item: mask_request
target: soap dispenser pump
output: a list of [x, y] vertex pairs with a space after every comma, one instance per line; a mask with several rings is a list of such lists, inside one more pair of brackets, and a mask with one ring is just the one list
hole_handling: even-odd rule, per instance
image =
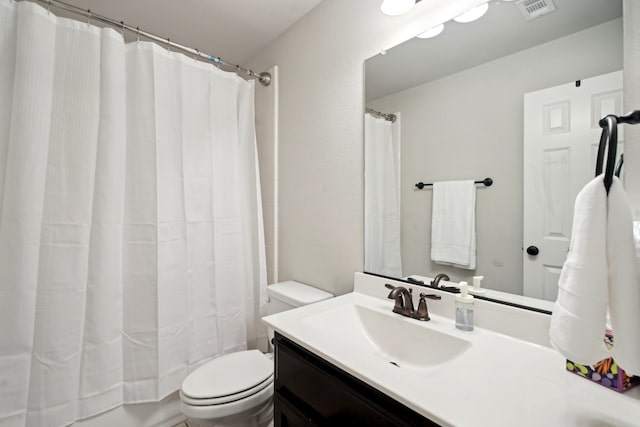
[[472, 331], [474, 328], [473, 309], [474, 311], [474, 297], [468, 294], [468, 282], [462, 281], [459, 286], [461, 293], [455, 296], [456, 302], [456, 328], [466, 331]]
[[468, 289], [470, 293], [476, 295], [480, 295], [485, 293], [485, 289], [481, 288], [481, 283], [484, 277], [482, 276], [473, 276], [473, 285], [472, 287]]

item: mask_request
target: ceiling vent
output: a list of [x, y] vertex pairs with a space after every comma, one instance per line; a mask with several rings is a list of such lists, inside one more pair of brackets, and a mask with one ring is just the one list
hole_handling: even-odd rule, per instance
[[556, 10], [556, 7], [552, 0], [521, 0], [516, 3], [527, 21], [531, 21], [532, 20], [548, 14]]

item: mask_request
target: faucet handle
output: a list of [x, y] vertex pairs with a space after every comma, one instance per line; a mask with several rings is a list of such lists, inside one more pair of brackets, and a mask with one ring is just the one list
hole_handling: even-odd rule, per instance
[[420, 297], [418, 307], [414, 317], [419, 320], [425, 321], [429, 321], [430, 319], [427, 306], [426, 299], [440, 300], [441, 296], [433, 294], [420, 293]]
[[[397, 287], [387, 283], [386, 285], [385, 283], [385, 288], [390, 289], [391, 291], [388, 296], [389, 299], [398, 299], [398, 296], [402, 287], [399, 286]], [[396, 305], [398, 305], [398, 301], [396, 301]]]

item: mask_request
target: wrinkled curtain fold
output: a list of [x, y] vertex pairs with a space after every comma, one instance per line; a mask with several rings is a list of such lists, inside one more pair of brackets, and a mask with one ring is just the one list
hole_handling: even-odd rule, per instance
[[382, 118], [375, 117], [370, 114], [365, 114], [364, 144], [365, 148], [365, 271], [392, 277], [402, 277], [400, 207], [399, 182], [399, 167], [397, 153], [399, 134], [394, 127], [393, 123]]
[[118, 32], [55, 16], [33, 3], [0, 0], [0, 426], [61, 426], [125, 403], [157, 401], [178, 389], [185, 376], [202, 363], [220, 354], [258, 345], [267, 333], [258, 327], [260, 306], [264, 305], [266, 280], [263, 231], [255, 145], [253, 83], [147, 42], [124, 43]]

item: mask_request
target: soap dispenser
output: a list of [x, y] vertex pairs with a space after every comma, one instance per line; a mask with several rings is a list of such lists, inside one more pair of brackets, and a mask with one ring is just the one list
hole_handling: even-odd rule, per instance
[[481, 288], [481, 283], [484, 277], [482, 276], [473, 276], [473, 285], [472, 287], [468, 289], [470, 293], [476, 295], [480, 295], [485, 293], [485, 289]]
[[466, 331], [472, 331], [474, 328], [473, 312], [474, 308], [474, 297], [468, 294], [468, 282], [462, 281], [459, 286], [461, 293], [455, 296], [456, 302], [455, 301], [456, 311], [456, 328]]

